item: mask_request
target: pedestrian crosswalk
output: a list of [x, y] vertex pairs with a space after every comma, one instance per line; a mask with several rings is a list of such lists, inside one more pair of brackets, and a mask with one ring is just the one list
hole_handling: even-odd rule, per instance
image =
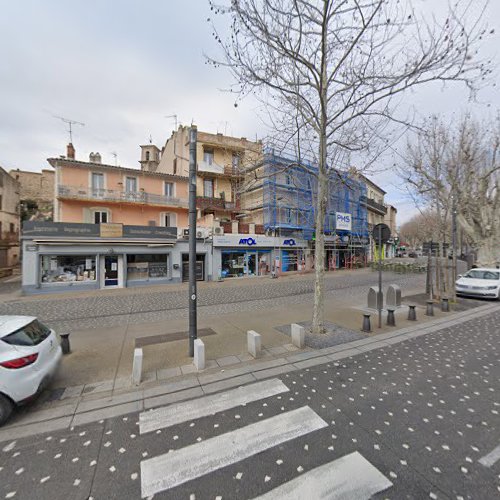
[[[141, 498], [148, 498], [193, 480], [198, 479], [278, 446], [327, 427], [328, 423], [310, 407], [305, 405], [279, 414], [244, 426], [170, 452], [141, 461]], [[309, 471], [259, 497], [263, 499], [291, 499], [296, 498], [321, 499], [368, 499], [375, 493], [386, 489], [393, 484], [360, 454], [355, 452]], [[200, 418], [287, 392], [289, 388], [279, 379], [271, 379], [262, 382], [143, 413], [139, 417], [140, 434], [143, 434]]]

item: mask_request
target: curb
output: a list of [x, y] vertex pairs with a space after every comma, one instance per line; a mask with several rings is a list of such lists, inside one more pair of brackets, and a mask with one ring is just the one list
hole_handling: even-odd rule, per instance
[[124, 415], [194, 398], [298, 370], [305, 369], [332, 361], [337, 361], [435, 332], [500, 311], [500, 305], [492, 304], [457, 313], [449, 318], [440, 318], [426, 324], [423, 328], [419, 325], [413, 325], [394, 332], [390, 332], [359, 340], [323, 349], [292, 354], [286, 357], [248, 363], [214, 373], [195, 374], [179, 377], [174, 381], [151, 387], [123, 392], [106, 397], [80, 398], [57, 406], [32, 412], [23, 418], [0, 429], [0, 442], [66, 429]]

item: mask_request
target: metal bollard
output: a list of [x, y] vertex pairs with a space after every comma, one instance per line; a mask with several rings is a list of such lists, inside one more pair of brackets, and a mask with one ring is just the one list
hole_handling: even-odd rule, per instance
[[417, 320], [416, 313], [416, 306], [414, 305], [409, 305], [408, 318], [409, 321], [415, 321]]
[[433, 301], [431, 300], [427, 300], [429, 301], [426, 301], [427, 306], [426, 307], [426, 313], [424, 313], [428, 316], [434, 316], [433, 305]]
[[66, 333], [64, 334], [60, 334], [61, 339], [61, 343], [62, 353], [65, 355], [70, 353], [71, 352], [70, 345], [69, 337], [70, 333]]
[[387, 308], [387, 325], [390, 326], [396, 326], [394, 313], [395, 309], [393, 308]]
[[444, 312], [449, 312], [449, 299], [447, 298], [442, 298], [441, 307], [441, 311]]
[[370, 314], [363, 314], [363, 323], [361, 331], [366, 332], [368, 333], [372, 331], [371, 329]]

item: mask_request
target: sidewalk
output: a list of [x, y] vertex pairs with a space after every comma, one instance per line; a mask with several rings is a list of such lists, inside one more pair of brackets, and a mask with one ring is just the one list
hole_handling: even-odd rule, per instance
[[448, 313], [438, 318], [428, 321], [424, 324], [420, 321], [396, 331], [392, 330], [352, 342], [327, 348], [294, 353], [288, 353], [268, 359], [243, 362], [228, 368], [212, 368], [198, 374], [193, 373], [174, 377], [168, 381], [148, 381], [139, 388], [125, 388], [115, 387], [111, 380], [89, 386], [74, 387], [65, 389], [57, 401], [47, 402], [36, 409], [19, 413], [9, 424], [0, 430], [0, 441], [19, 439], [28, 436], [67, 428], [189, 399], [285, 373], [331, 362], [337, 362], [346, 358], [389, 346], [435, 332], [500, 311], [500, 305], [495, 303], [478, 307], [474, 310], [453, 314]]

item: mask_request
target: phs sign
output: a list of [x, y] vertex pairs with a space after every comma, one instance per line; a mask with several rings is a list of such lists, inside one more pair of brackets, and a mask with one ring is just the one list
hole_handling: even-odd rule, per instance
[[344, 213], [336, 212], [336, 229], [338, 230], [342, 230], [351, 231], [352, 227], [352, 219], [351, 214], [347, 213]]

